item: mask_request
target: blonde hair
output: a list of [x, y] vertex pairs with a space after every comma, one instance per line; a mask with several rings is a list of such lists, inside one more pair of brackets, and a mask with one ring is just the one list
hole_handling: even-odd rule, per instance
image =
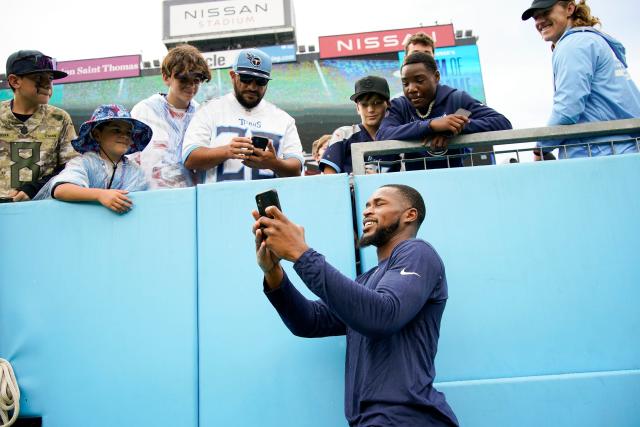
[[315, 158], [317, 157], [319, 152], [322, 147], [328, 143], [332, 136], [332, 135], [327, 134], [320, 137], [320, 138], [313, 142], [312, 147], [312, 157]]
[[591, 11], [590, 7], [586, 4], [586, 0], [578, 0], [577, 2], [573, 1], [560, 1], [563, 7], [567, 8], [569, 4], [573, 3], [576, 9], [570, 18], [572, 22], [572, 27], [593, 27], [597, 25], [601, 25], [600, 19], [596, 17], [591, 15]]

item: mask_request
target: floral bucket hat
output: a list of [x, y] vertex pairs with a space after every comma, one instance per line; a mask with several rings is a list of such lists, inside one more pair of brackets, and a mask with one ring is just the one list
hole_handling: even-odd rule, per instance
[[152, 131], [150, 127], [141, 121], [132, 118], [129, 112], [122, 105], [110, 104], [107, 104], [98, 106], [90, 119], [82, 124], [79, 131], [78, 137], [71, 142], [74, 149], [81, 153], [92, 151], [99, 152], [99, 143], [93, 138], [92, 133], [93, 129], [98, 125], [108, 121], [117, 120], [125, 121], [131, 124], [133, 129], [131, 134], [132, 144], [126, 154], [130, 154], [144, 149], [151, 139], [152, 135]]

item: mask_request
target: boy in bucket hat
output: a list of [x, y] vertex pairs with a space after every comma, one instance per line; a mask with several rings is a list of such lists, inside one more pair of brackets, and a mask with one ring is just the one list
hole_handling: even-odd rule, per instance
[[6, 63], [7, 81], [13, 93], [13, 99], [0, 103], [0, 200], [5, 201], [23, 201], [32, 199], [49, 179], [64, 168], [65, 163], [76, 155], [70, 143], [76, 134], [69, 114], [63, 110], [48, 104], [53, 91], [52, 80], [63, 78], [68, 74], [56, 69], [55, 61], [50, 57], [37, 50], [21, 50], [10, 55]]
[[39, 192], [36, 199], [53, 198], [66, 201], [97, 201], [107, 208], [119, 213], [124, 213], [132, 209], [132, 201], [125, 195], [131, 191], [147, 190], [148, 184], [143, 171], [136, 163], [129, 160], [125, 155], [140, 151], [148, 144], [152, 136], [152, 129], [143, 122], [132, 118], [128, 111], [120, 105], [101, 105], [94, 112], [90, 120], [82, 124], [78, 137], [71, 142], [75, 150], [82, 154], [68, 163], [64, 170]]
[[[376, 133], [384, 117], [389, 104], [390, 94], [388, 83], [384, 78], [376, 76], [367, 76], [356, 81], [354, 94], [350, 98], [356, 105], [357, 112], [361, 118], [361, 124], [341, 127], [334, 131], [330, 144], [319, 163], [320, 170], [325, 174], [346, 173], [352, 173], [351, 144], [372, 141], [376, 141]], [[388, 156], [370, 156], [366, 159], [368, 162], [377, 160], [386, 161], [396, 160], [399, 156], [392, 155]], [[369, 170], [369, 173], [387, 171], [388, 167], [379, 170], [374, 164], [374, 168]]]
[[[196, 112], [185, 134], [182, 150], [182, 158], [185, 168], [198, 171], [201, 176], [200, 182], [209, 183], [230, 180], [249, 180], [279, 177], [300, 176], [304, 160], [301, 143], [294, 120], [290, 115], [264, 99], [271, 77], [272, 64], [270, 57], [259, 49], [244, 49], [239, 52], [230, 74], [234, 91], [226, 95], [208, 102]], [[253, 146], [251, 137], [261, 137], [269, 140], [265, 148]]]

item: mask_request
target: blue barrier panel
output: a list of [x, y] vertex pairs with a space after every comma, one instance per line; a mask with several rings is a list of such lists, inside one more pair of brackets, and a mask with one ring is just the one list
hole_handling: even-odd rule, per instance
[[[607, 158], [581, 159], [540, 164], [522, 164], [356, 177], [356, 203], [360, 217], [366, 200], [379, 185], [394, 183], [411, 185], [421, 192], [427, 205], [427, 217], [419, 235], [432, 243], [444, 260], [448, 276], [449, 300], [443, 318], [437, 361], [438, 381], [487, 379], [584, 372], [640, 369], [640, 311], [634, 301], [640, 300], [640, 265], [637, 260], [640, 249], [640, 155], [632, 154]], [[364, 270], [376, 264], [375, 251], [369, 247], [363, 254]], [[610, 397], [625, 400], [638, 398], [625, 393]], [[546, 401], [529, 401], [544, 412]], [[600, 410], [606, 411], [607, 399], [595, 402]], [[517, 398], [527, 399], [525, 390], [521, 393], [515, 388]], [[603, 387], [603, 397], [610, 391]]]
[[572, 374], [492, 380], [466, 381], [436, 384], [437, 388], [445, 393], [449, 402], [455, 410], [461, 426], [471, 426], [565, 427], [569, 426], [592, 427], [614, 426], [619, 427], [636, 427], [640, 425], [640, 414], [638, 398], [640, 394], [640, 370], [580, 374]]
[[21, 389], [22, 414], [42, 415], [46, 427], [155, 426], [197, 426], [196, 256], [195, 233], [195, 189], [186, 189], [132, 194], [135, 205], [131, 212], [120, 216], [99, 205], [50, 201], [0, 205], [0, 240], [3, 246], [0, 261], [0, 356], [13, 363]]
[[[333, 265], [351, 277], [355, 275], [355, 266], [349, 190], [346, 175], [280, 179], [263, 181], [220, 183], [198, 187], [199, 304], [200, 380], [200, 427], [223, 426], [336, 426], [345, 424], [343, 408], [345, 337], [312, 340], [294, 337], [285, 326], [262, 292], [262, 273], [256, 264], [250, 212], [255, 208], [255, 194], [275, 187], [278, 191], [283, 211], [295, 222], [305, 227], [307, 243], [326, 256]], [[282, 262], [297, 288], [311, 298], [316, 299], [302, 284], [288, 262]]]

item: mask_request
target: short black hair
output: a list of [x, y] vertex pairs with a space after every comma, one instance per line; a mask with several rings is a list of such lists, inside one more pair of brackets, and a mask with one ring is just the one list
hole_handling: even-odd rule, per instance
[[423, 64], [427, 70], [435, 74], [438, 70], [437, 64], [435, 60], [432, 56], [427, 54], [423, 52], [414, 52], [406, 57], [402, 65], [403, 68], [405, 65], [416, 64]]
[[415, 208], [418, 214], [416, 227], [416, 231], [419, 229], [426, 216], [426, 209], [424, 201], [421, 195], [417, 190], [412, 187], [406, 185], [398, 184], [388, 184], [381, 187], [382, 188], [392, 188], [396, 189], [409, 204], [411, 208]]

